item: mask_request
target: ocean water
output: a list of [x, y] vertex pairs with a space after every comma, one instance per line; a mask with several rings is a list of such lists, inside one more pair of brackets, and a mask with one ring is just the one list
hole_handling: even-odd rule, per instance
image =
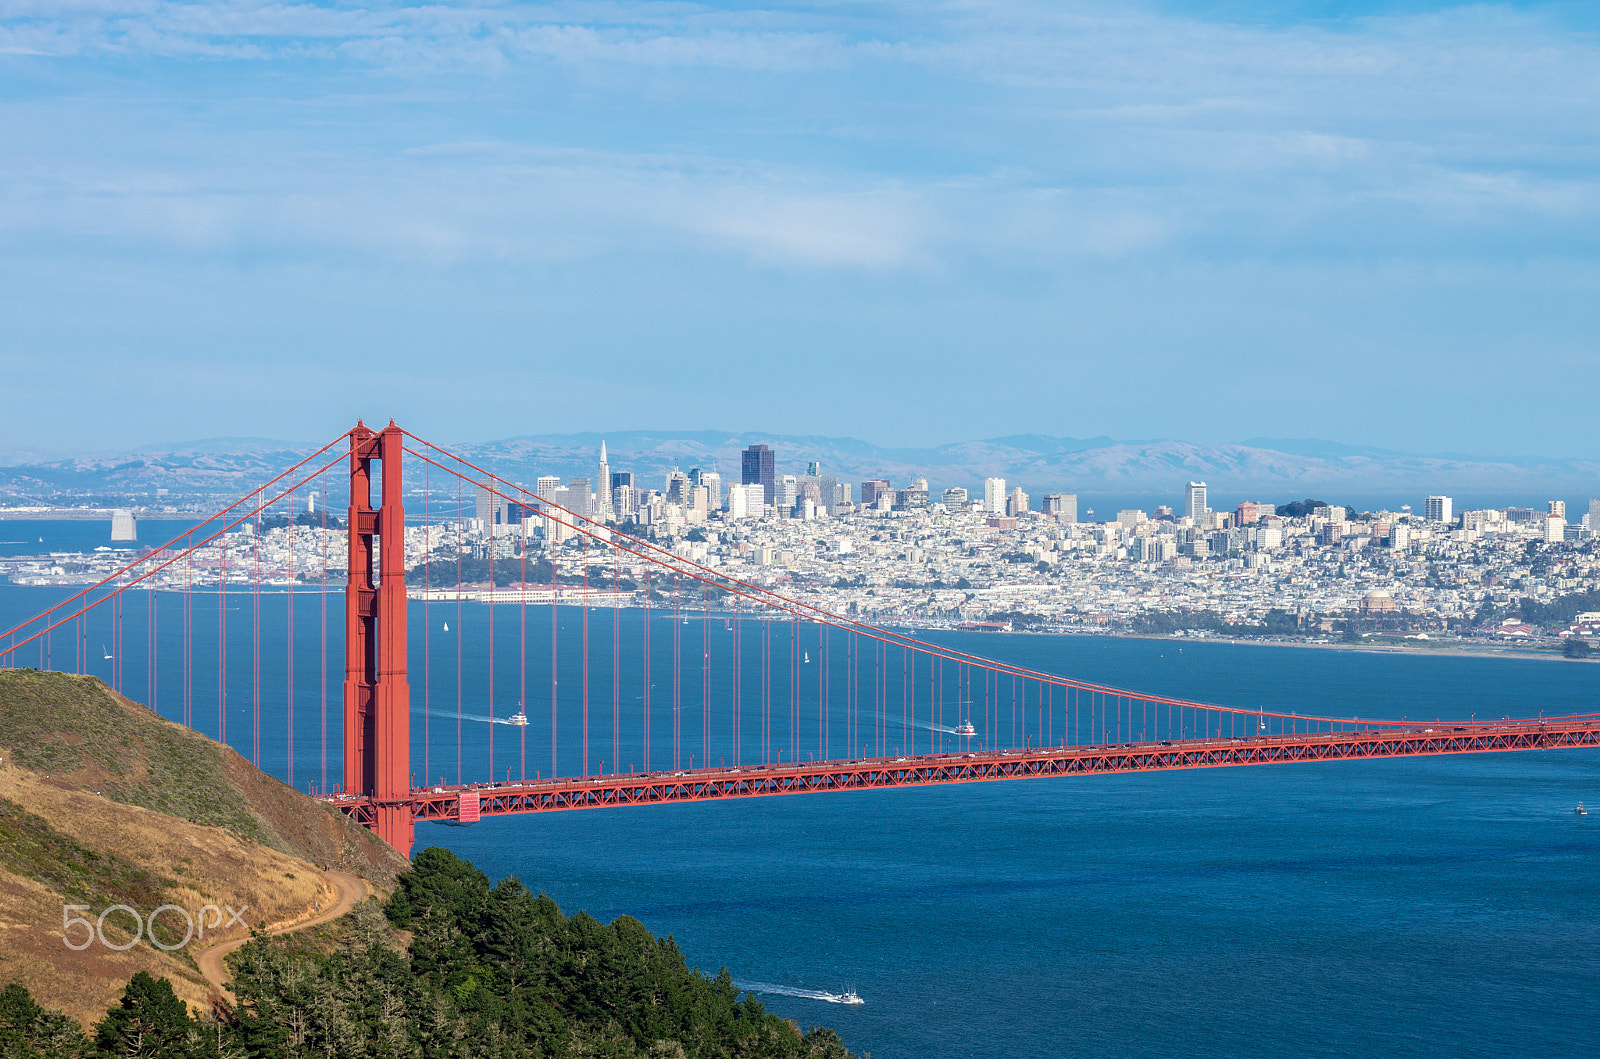
[[[769, 1009], [802, 1023], [835, 1026], [852, 1049], [878, 1056], [1579, 1056], [1597, 1053], [1592, 1026], [1600, 1005], [1600, 816], [1575, 816], [1578, 801], [1600, 808], [1600, 753], [1561, 751], [1056, 779], [510, 817], [463, 828], [419, 824], [417, 849], [435, 843], [604, 919], [625, 913], [676, 939], [694, 965], [789, 992], [857, 990], [867, 1002], [854, 1008], [778, 993], [763, 996]], [[903, 700], [916, 718], [968, 708], [990, 740], [1038, 739], [1040, 713], [1013, 734], [1010, 687], [963, 686], [953, 673], [894, 683], [895, 659], [857, 656], [857, 680], [796, 681], [796, 724], [789, 726], [787, 674], [820, 659], [816, 629], [769, 627], [777, 682], [764, 746], [758, 692], [746, 685], [737, 734], [726, 695], [701, 708], [700, 680], [740, 662], [748, 686], [759, 624], [650, 617], [650, 680], [644, 679], [643, 614], [590, 612], [589, 740], [583, 740], [582, 613], [568, 608], [541, 608], [495, 607], [496, 647], [487, 648], [489, 607], [412, 607], [413, 760], [452, 778], [488, 778], [487, 734], [500, 737], [493, 774], [532, 775], [557, 751], [559, 772], [604, 766], [670, 763], [673, 641], [689, 661], [679, 665], [680, 751], [746, 757], [818, 747], [820, 719], [833, 754], [871, 740], [940, 738], [900, 719]], [[1600, 698], [1600, 664], [1116, 639], [948, 635], [961, 648], [1092, 681], [1242, 707], [1419, 719], [1592, 712]], [[289, 762], [286, 699], [295, 704], [296, 785], [319, 783], [323, 691], [337, 735], [341, 599], [330, 597], [330, 671], [323, 681], [319, 595], [296, 596], [292, 640], [286, 597], [245, 592], [191, 599], [190, 701], [197, 726], [213, 735], [225, 719], [229, 741], [282, 777]], [[164, 594], [123, 607], [123, 689], [174, 717], [183, 699], [181, 597]], [[0, 629], [61, 597], [58, 591], [0, 587]], [[81, 631], [91, 671], [110, 670], [97, 648], [115, 632], [97, 612]], [[522, 705], [537, 723], [516, 731], [469, 718]], [[626, 650], [613, 696], [610, 638], [614, 620]], [[259, 622], [262, 684], [255, 690], [253, 634]], [[156, 670], [148, 672], [150, 616], [156, 617]], [[558, 663], [552, 742], [550, 656]], [[1061, 702], [1051, 702], [1053, 726], [1072, 723]], [[73, 658], [60, 640], [50, 646], [55, 665]], [[813, 662], [790, 662], [785, 641]], [[654, 712], [644, 728], [645, 686]]]

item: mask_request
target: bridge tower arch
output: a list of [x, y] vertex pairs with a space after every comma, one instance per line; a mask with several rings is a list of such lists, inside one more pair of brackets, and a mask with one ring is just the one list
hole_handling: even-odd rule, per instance
[[[414, 837], [409, 751], [409, 688], [408, 684], [402, 448], [403, 434], [391, 419], [389, 426], [376, 434], [360, 422], [350, 433], [350, 502], [348, 516], [349, 561], [346, 591], [346, 673], [343, 691], [344, 757], [344, 791], [369, 798], [372, 830], [408, 857]], [[382, 464], [381, 503], [376, 509], [372, 504], [373, 461]]]

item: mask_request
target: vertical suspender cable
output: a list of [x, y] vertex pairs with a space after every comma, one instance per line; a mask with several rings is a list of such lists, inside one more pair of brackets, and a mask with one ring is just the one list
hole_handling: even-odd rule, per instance
[[424, 463], [424, 550], [423, 563], [424, 585], [424, 717], [424, 767], [422, 774], [424, 787], [431, 784], [431, 576], [433, 552], [431, 540], [431, 463]]

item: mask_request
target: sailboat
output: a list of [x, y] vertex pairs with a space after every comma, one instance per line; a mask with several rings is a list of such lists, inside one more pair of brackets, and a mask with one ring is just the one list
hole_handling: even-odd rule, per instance
[[113, 660], [113, 656], [107, 649], [103, 643], [102, 647], [103, 657], [104, 660]]
[[450, 632], [448, 623], [447, 621], [443, 623], [443, 632]]
[[811, 663], [810, 662], [809, 653], [807, 650], [804, 654], [803, 662], [807, 664]]

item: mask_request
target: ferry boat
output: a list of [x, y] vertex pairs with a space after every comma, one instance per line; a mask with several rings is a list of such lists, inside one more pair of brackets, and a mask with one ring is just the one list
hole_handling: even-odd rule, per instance
[[966, 737], [976, 736], [977, 732], [970, 719], [962, 721], [954, 730], [956, 735]]
[[529, 722], [524, 712], [518, 711], [510, 716], [505, 723], [517, 726], [527, 726]]

